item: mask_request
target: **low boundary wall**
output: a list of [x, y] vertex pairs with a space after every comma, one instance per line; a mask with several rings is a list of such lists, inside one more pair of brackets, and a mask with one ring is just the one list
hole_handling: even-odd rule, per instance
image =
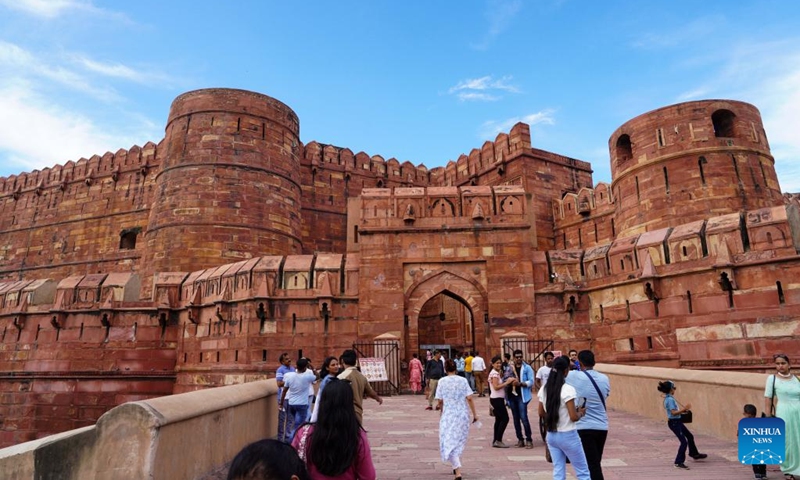
[[657, 390], [658, 381], [671, 380], [677, 385], [675, 397], [682, 404], [690, 403], [693, 411], [693, 422], [689, 428], [694, 432], [704, 433], [735, 442], [738, 422], [742, 417], [743, 406], [748, 403], [755, 405], [760, 413], [764, 405], [764, 393], [768, 375], [764, 374], [705, 370], [694, 370], [607, 364], [597, 364], [594, 369], [609, 376], [611, 387], [611, 395], [608, 400], [608, 407], [616, 410], [664, 421], [665, 432], [669, 433], [666, 424], [666, 413], [663, 407], [663, 394]]
[[160, 479], [191, 479], [198, 478], [230, 461], [240, 449], [251, 442], [277, 435], [277, 385], [273, 379], [231, 386], [214, 388], [123, 404], [105, 413], [95, 425], [62, 433], [0, 450], [0, 478], [9, 479], [63, 480], [97, 478], [112, 478], [120, 480]]

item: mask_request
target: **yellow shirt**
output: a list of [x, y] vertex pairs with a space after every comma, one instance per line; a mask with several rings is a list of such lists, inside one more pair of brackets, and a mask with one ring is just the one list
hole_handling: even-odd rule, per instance
[[471, 373], [472, 371], [472, 364], [473, 356], [469, 355], [471, 356], [466, 357], [465, 360], [465, 372], [467, 372]]

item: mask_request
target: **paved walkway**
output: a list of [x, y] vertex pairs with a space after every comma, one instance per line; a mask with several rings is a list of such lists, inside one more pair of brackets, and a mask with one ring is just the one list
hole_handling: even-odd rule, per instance
[[[721, 440], [708, 436], [696, 434], [695, 439], [700, 451], [710, 455], [707, 459], [695, 462], [690, 459], [686, 462], [692, 470], [681, 471], [674, 468], [672, 463], [678, 447], [678, 441], [667, 427], [665, 422], [630, 416], [623, 413], [610, 411], [611, 428], [605, 450], [603, 465], [605, 480], [628, 480], [673, 478], [710, 480], [753, 479], [752, 468], [737, 463], [737, 447], [735, 442]], [[379, 480], [436, 479], [448, 480], [453, 478], [449, 465], [442, 463], [438, 451], [438, 412], [423, 410], [427, 404], [422, 396], [403, 395], [385, 398], [382, 406], [367, 398], [364, 403], [364, 419]], [[484, 427], [474, 430], [461, 463], [464, 480], [486, 479], [543, 480], [552, 478], [552, 465], [545, 461], [543, 444], [538, 434], [538, 424], [535, 428], [534, 449], [530, 450], [518, 448], [500, 449], [491, 448], [493, 418], [488, 416], [489, 399], [475, 397], [476, 407]], [[505, 435], [505, 443], [515, 443], [514, 424], [510, 422]], [[777, 467], [770, 466], [768, 472], [770, 479], [782, 478]], [[536, 418], [536, 399], [529, 406], [530, 418]], [[732, 429], [736, 428], [738, 416], [733, 415], [731, 421]], [[568, 479], [575, 479], [572, 469], [568, 466]]]

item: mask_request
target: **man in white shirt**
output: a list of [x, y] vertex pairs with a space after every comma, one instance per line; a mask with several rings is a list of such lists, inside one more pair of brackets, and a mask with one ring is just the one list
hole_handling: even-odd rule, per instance
[[479, 352], [475, 350], [474, 355], [472, 362], [472, 366], [473, 374], [475, 378], [476, 390], [480, 397], [485, 397], [484, 391], [484, 387], [486, 384], [486, 367], [485, 362], [483, 358], [479, 356]]
[[546, 364], [539, 368], [536, 373], [536, 378], [534, 388], [537, 393], [546, 383], [550, 373], [552, 369], [552, 365], [554, 358], [553, 352], [547, 351], [543, 354], [543, 356]]
[[316, 376], [313, 370], [308, 369], [308, 359], [302, 358], [297, 361], [297, 370], [294, 372], [286, 373], [283, 378], [284, 386], [280, 403], [280, 408], [284, 408], [284, 401], [288, 400], [287, 414], [293, 418], [293, 428], [288, 437], [290, 441], [294, 436], [296, 430], [305, 420], [308, 410], [308, 396], [309, 386], [313, 384], [316, 380]]
[[[554, 360], [554, 354], [550, 351], [546, 351], [543, 355], [545, 362], [545, 364], [537, 370], [535, 378], [534, 391], [538, 393], [546, 383], [552, 369], [552, 365]], [[540, 435], [543, 441], [546, 441], [546, 431], [543, 417], [539, 417], [539, 423]]]

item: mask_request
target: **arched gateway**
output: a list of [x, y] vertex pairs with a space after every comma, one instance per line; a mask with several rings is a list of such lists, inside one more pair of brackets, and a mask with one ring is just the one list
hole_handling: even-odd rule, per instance
[[[427, 345], [448, 345], [454, 350], [474, 349], [485, 350], [486, 337], [484, 320], [487, 311], [488, 295], [483, 285], [476, 279], [464, 277], [445, 268], [428, 274], [411, 284], [405, 291], [404, 311], [407, 321], [405, 327], [405, 345], [407, 357], [418, 350], [424, 350]], [[427, 320], [433, 327], [423, 328]], [[456, 318], [448, 318], [449, 313]]]

